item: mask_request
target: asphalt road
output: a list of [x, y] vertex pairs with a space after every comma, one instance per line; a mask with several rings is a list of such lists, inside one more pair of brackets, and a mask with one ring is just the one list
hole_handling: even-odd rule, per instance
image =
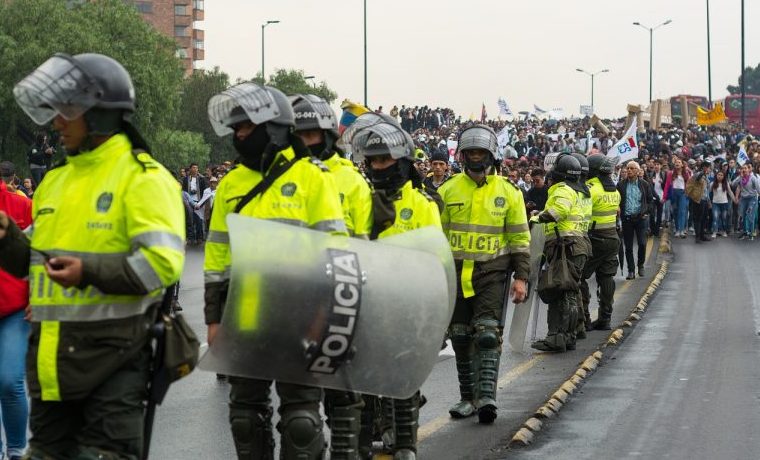
[[526, 449], [510, 451], [496, 458], [522, 459], [599, 459], [622, 458], [667, 459], [760, 459], [760, 314], [759, 245], [730, 238], [697, 245], [689, 238], [674, 243], [675, 260], [665, 281], [640, 323], [627, 340], [566, 405], [559, 415], [539, 437], [537, 444]]
[[[588, 340], [580, 341], [577, 350], [560, 355], [534, 353], [527, 345], [522, 353], [510, 350], [505, 337], [504, 353], [501, 362], [498, 393], [499, 417], [492, 426], [479, 425], [475, 419], [455, 421], [448, 416], [448, 407], [458, 399], [458, 386], [453, 353], [449, 349], [442, 351], [437, 364], [421, 390], [429, 401], [420, 412], [419, 459], [453, 459], [482, 458], [490, 454], [509, 439], [528, 415], [546, 399], [551, 392], [574, 371], [578, 364], [606, 338], [607, 332], [590, 332]], [[213, 374], [198, 370], [172, 386], [163, 405], [158, 408], [151, 450], [151, 458], [169, 460], [190, 458], [219, 459], [235, 458], [227, 417], [228, 384], [217, 382]], [[203, 318], [202, 248], [188, 248], [186, 267], [181, 284], [180, 299], [186, 319], [198, 334], [201, 341], [205, 343], [206, 334]], [[652, 259], [647, 264], [647, 277], [627, 282], [621, 275], [617, 277], [616, 309], [613, 319], [619, 323], [642, 294], [656, 270]], [[542, 338], [546, 332], [545, 306], [539, 318], [537, 335]], [[650, 241], [650, 254], [654, 253], [655, 244]], [[595, 299], [592, 303], [592, 316], [595, 317]], [[591, 292], [596, 291], [592, 283]]]

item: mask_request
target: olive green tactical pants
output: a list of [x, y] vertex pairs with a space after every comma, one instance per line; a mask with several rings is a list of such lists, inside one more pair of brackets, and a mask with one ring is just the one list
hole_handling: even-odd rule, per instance
[[584, 311], [588, 312], [591, 297], [587, 280], [595, 273], [598, 288], [597, 295], [599, 304], [598, 315], [599, 320], [609, 320], [612, 314], [615, 290], [614, 276], [618, 268], [618, 260], [619, 238], [605, 238], [590, 236], [593, 254], [585, 264], [581, 286], [582, 303]]
[[142, 458], [143, 447], [144, 403], [147, 399], [147, 386], [151, 353], [150, 346], [145, 346], [138, 354], [92, 392], [86, 399], [51, 402], [33, 398], [31, 402], [30, 423], [32, 434], [30, 441], [30, 458], [49, 460], [138, 460]]
[[[548, 330], [546, 341], [557, 346], [575, 345], [575, 332], [579, 315], [581, 315], [579, 293], [577, 290], [567, 290], [558, 295], [556, 300], [548, 304]], [[575, 266], [578, 277], [583, 273], [583, 268], [587, 257], [584, 253], [583, 255], [568, 255], [568, 261]]]

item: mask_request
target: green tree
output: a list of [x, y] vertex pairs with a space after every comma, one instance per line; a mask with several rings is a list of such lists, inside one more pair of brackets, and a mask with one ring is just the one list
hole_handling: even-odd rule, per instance
[[187, 167], [191, 163], [197, 163], [202, 167], [208, 163], [211, 147], [205, 142], [202, 134], [195, 132], [166, 129], [161, 129], [156, 134], [156, 142], [154, 143], [152, 155], [174, 173], [178, 172], [181, 167]]
[[229, 76], [216, 67], [212, 70], [197, 70], [184, 81], [180, 106], [177, 116], [176, 129], [201, 133], [206, 144], [211, 147], [210, 159], [212, 163], [218, 164], [226, 160], [233, 160], [237, 155], [228, 137], [221, 138], [214, 131], [206, 115], [208, 102], [211, 97], [227, 89], [230, 85]]
[[138, 108], [135, 123], [152, 146], [160, 129], [174, 122], [184, 73], [181, 62], [176, 56], [177, 47], [173, 40], [162, 35], [140, 17], [135, 8], [121, 0], [101, 0], [79, 4], [57, 0], [0, 0], [0, 105], [0, 156], [13, 159], [19, 166], [26, 165], [24, 154], [28, 146], [16, 133], [19, 127], [32, 131], [39, 130], [18, 107], [13, 98], [12, 89], [16, 83], [56, 52], [72, 54], [94, 52], [108, 55], [121, 62], [130, 73], [136, 89]]
[[[274, 87], [289, 95], [300, 93], [314, 94], [323, 98], [330, 104], [337, 99], [337, 93], [328, 87], [324, 80], [318, 84], [311, 84], [305, 77], [306, 75], [303, 70], [283, 69], [276, 69], [274, 74], [271, 74], [266, 84]], [[261, 74], [259, 73], [252, 81], [261, 84]]]
[[[745, 69], [746, 86], [745, 91], [748, 94], [760, 94], [760, 63], [755, 69], [750, 66]], [[738, 84], [735, 86], [730, 84], [727, 88], [730, 94], [741, 94], [742, 77], [740, 75], [738, 79]]]

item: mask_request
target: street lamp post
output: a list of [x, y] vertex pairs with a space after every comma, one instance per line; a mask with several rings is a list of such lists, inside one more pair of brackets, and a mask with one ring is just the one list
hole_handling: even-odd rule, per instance
[[633, 24], [642, 28], [649, 31], [650, 37], [650, 61], [649, 84], [649, 101], [652, 102], [652, 86], [653, 64], [653, 34], [654, 30], [669, 24], [673, 21], [669, 19], [668, 20], [654, 27], [648, 27], [644, 25], [639, 22], [633, 22]]
[[262, 48], [261, 59], [261, 70], [262, 82], [266, 84], [265, 69], [265, 27], [271, 24], [276, 24], [280, 22], [279, 20], [268, 20], [267, 22], [261, 25], [261, 44]]
[[744, 0], [741, 0], [741, 75], [741, 125], [743, 130], [745, 127], [746, 109], [745, 100], [746, 96], [745, 65], [745, 15]]
[[712, 107], [712, 98], [711, 75], [711, 64], [710, 29], [710, 1], [706, 0], [706, 9], [707, 31], [707, 56], [708, 78], [708, 102], [710, 107]]
[[367, 85], [367, 61], [368, 63], [367, 54], [367, 0], [364, 0], [364, 18], [363, 16], [364, 24], [364, 104], [366, 108], [368, 106]]
[[592, 114], [595, 113], [594, 108], [594, 79], [596, 75], [609, 72], [609, 69], [605, 69], [595, 72], [589, 72], [579, 68], [576, 68], [576, 71], [587, 74], [591, 77], [591, 104]]

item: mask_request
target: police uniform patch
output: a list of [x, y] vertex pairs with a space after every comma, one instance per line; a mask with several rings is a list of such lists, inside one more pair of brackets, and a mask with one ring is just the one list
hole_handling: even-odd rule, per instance
[[409, 208], [403, 208], [400, 213], [400, 217], [404, 220], [408, 220], [412, 217], [413, 213], [413, 210]]
[[505, 206], [506, 202], [505, 198], [503, 197], [496, 197], [494, 200], [494, 205], [498, 208], [502, 208]]
[[110, 208], [113, 201], [113, 194], [109, 192], [103, 192], [98, 198], [96, 205], [97, 212], [102, 213], [106, 213]]
[[281, 191], [282, 195], [288, 197], [292, 197], [295, 193], [297, 188], [296, 184], [292, 183], [293, 182], [288, 182], [281, 187]]

